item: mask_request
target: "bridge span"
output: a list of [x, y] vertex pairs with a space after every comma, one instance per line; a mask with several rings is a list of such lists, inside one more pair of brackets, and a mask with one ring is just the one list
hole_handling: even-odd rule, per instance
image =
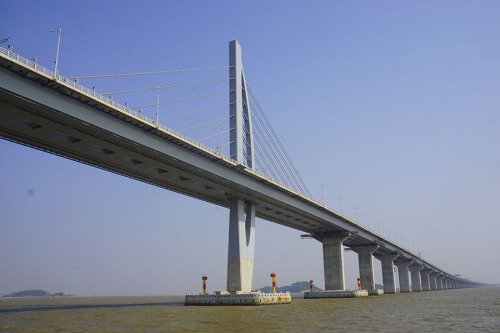
[[410, 251], [280, 182], [255, 170], [251, 132], [251, 112], [247, 98], [247, 91], [241, 58], [241, 48], [235, 40], [230, 45], [230, 71], [231, 157], [212, 149], [96, 92], [7, 50], [0, 47], [0, 138], [66, 158], [230, 209], [227, 291], [251, 292], [255, 241], [255, 217], [302, 231], [305, 237], [316, 239], [323, 244], [325, 290], [345, 290], [343, 256], [344, 246], [358, 253], [362, 289], [375, 290], [373, 258], [380, 260], [382, 266], [384, 293], [396, 293], [394, 264], [398, 269], [401, 292], [469, 287], [481, 285], [453, 275]]

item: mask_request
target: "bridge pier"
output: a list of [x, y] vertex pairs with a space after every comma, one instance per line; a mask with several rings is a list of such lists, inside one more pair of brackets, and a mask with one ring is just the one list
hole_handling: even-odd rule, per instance
[[[232, 292], [240, 291], [245, 292], [251, 292], [252, 286], [255, 246], [255, 205], [240, 198], [232, 198], [230, 205], [229, 237], [228, 256], [227, 287], [227, 291]], [[246, 206], [246, 217], [245, 214], [245, 204]]]
[[396, 294], [396, 289], [394, 271], [394, 261], [400, 254], [386, 254], [384, 255], [375, 255], [375, 259], [376, 258], [381, 261], [384, 291], [384, 294]]
[[407, 292], [411, 292], [409, 273], [409, 266], [413, 264], [413, 261], [402, 261], [398, 262], [394, 262], [394, 263], [398, 268], [399, 279], [400, 285], [400, 292], [402, 293]]
[[423, 266], [420, 264], [414, 264], [409, 267], [411, 274], [411, 284], [412, 284], [411, 288], [412, 292], [421, 292], [422, 290], [422, 286], [421, 271], [423, 270]]
[[315, 238], [323, 244], [324, 270], [325, 282], [325, 290], [345, 290], [344, 262], [343, 257], [343, 243], [351, 234], [347, 232], [340, 232], [326, 235], [322, 235]]
[[427, 268], [420, 271], [421, 279], [422, 290], [425, 291], [429, 291], [431, 290], [430, 283], [430, 279], [429, 277], [432, 272], [432, 270]]
[[437, 283], [437, 278], [439, 275], [440, 274], [433, 271], [429, 276], [430, 282], [430, 289], [433, 290], [438, 290]]
[[436, 278], [437, 290], [443, 290], [443, 282], [444, 276], [439, 274]]
[[374, 272], [373, 263], [373, 254], [379, 247], [379, 245], [370, 245], [366, 246], [360, 246], [352, 247], [350, 249], [358, 254], [359, 270], [361, 281], [361, 289], [370, 292], [376, 289], [375, 286]]

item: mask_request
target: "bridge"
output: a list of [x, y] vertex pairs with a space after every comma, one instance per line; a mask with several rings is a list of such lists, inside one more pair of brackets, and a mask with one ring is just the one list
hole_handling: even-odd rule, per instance
[[168, 127], [136, 110], [81, 85], [75, 80], [61, 76], [57, 70], [52, 71], [16, 54], [10, 49], [0, 48], [0, 138], [92, 166], [220, 206], [229, 208], [229, 233], [227, 279], [227, 292], [250, 292], [252, 288], [255, 242], [255, 221], [256, 217], [304, 232], [303, 238], [311, 238], [323, 243], [325, 290], [345, 290], [343, 252], [346, 247], [358, 254], [361, 289], [375, 291], [373, 257], [381, 262], [384, 293], [396, 293], [395, 265], [398, 273], [401, 293], [482, 286], [482, 284], [464, 279], [449, 272], [383, 236], [359, 224], [338, 212], [311, 198], [292, 169], [292, 177], [299, 180], [297, 187], [279, 180], [273, 176], [257, 170], [254, 146], [252, 110], [241, 58], [241, 48], [236, 40], [229, 44], [229, 101], [230, 155], [225, 155], [223, 149], [214, 149]]

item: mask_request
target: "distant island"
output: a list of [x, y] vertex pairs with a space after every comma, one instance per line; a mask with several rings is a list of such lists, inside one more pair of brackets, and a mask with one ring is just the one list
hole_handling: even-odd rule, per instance
[[53, 294], [47, 293], [49, 292], [42, 290], [38, 289], [36, 290], [29, 290], [14, 292], [13, 292], [2, 297], [61, 297], [68, 296], [61, 292], [60, 292]]
[[[300, 282], [296, 282], [291, 285], [279, 287], [276, 287], [276, 292], [284, 292], [288, 291], [292, 293], [299, 293], [305, 291], [310, 291], [310, 282], [306, 281], [302, 281]], [[256, 291], [260, 291], [266, 293], [272, 292], [272, 286], [266, 286], [264, 287], [256, 290]], [[317, 291], [321, 291], [324, 290], [317, 287], [313, 284], [313, 290]]]

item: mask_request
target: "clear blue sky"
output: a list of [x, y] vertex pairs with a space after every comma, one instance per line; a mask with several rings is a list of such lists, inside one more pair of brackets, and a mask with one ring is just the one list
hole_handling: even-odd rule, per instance
[[[316, 200], [321, 200], [323, 184], [325, 204], [339, 211], [341, 195], [344, 214], [354, 219], [356, 205], [359, 222], [387, 236], [418, 250], [453, 273], [486, 283], [500, 283], [500, 257], [497, 246], [500, 229], [500, 114], [500, 3], [496, 1], [138, 1], [5, 1], [1, 3], [0, 39], [10, 35], [9, 43], [17, 54], [53, 69], [58, 35], [48, 31], [63, 28], [59, 62], [60, 74], [67, 77], [207, 67], [227, 65], [229, 40], [237, 39], [243, 48], [243, 61], [248, 82]], [[0, 295], [27, 288], [81, 295], [162, 295], [201, 291], [201, 275], [208, 275], [208, 291], [225, 290], [227, 258], [228, 210], [38, 151], [1, 140], [0, 149]], [[253, 288], [271, 284], [269, 274], [274, 271], [279, 285], [311, 279], [324, 288], [321, 244], [313, 240], [301, 240], [299, 232], [258, 219]], [[80, 82], [101, 92], [143, 88], [165, 84], [160, 77]], [[346, 287], [354, 288], [358, 274], [356, 254], [346, 252]], [[381, 283], [380, 262], [375, 260], [377, 283]], [[212, 77], [228, 77], [225, 71]], [[131, 99], [131, 106], [141, 102]]]

